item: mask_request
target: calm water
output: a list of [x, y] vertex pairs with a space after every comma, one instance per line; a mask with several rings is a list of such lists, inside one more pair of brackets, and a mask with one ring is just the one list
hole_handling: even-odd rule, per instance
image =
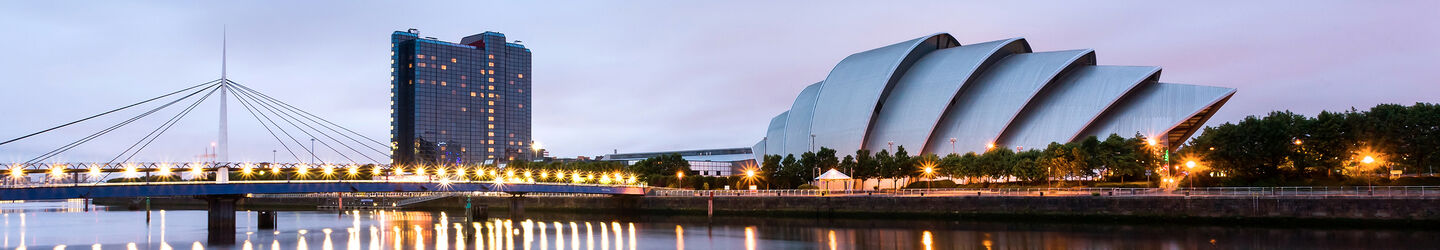
[[790, 219], [735, 217], [651, 216], [630, 216], [587, 214], [556, 214], [532, 213], [518, 221], [500, 218], [469, 225], [455, 212], [401, 211], [301, 212], [280, 212], [279, 230], [256, 230], [253, 212], [241, 211], [236, 246], [205, 245], [205, 210], [157, 210], [147, 225], [144, 211], [83, 211], [81, 202], [34, 202], [3, 204], [3, 249], [434, 249], [569, 249], [573, 250], [648, 249], [1144, 249], [1432, 249], [1440, 247], [1440, 231], [1364, 229], [1311, 229], [1217, 226], [1175, 226], [1153, 225], [1021, 223], [948, 221], [840, 219]]

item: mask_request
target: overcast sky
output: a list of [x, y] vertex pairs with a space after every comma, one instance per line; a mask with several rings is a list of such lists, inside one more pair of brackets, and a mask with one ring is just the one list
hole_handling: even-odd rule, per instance
[[[219, 77], [222, 27], [229, 27], [229, 78], [383, 141], [389, 137], [389, 36], [393, 31], [418, 28], [422, 35], [450, 41], [485, 31], [501, 32], [533, 49], [534, 138], [557, 156], [598, 155], [606, 153], [750, 146], [763, 137], [769, 118], [788, 109], [796, 94], [808, 84], [823, 80], [834, 64], [850, 54], [935, 33], [949, 33], [965, 44], [1025, 36], [1036, 51], [1093, 48], [1100, 64], [1163, 66], [1162, 81], [1238, 88], [1238, 94], [1208, 122], [1213, 125], [1281, 109], [1310, 115], [1323, 110], [1364, 109], [1379, 103], [1440, 102], [1440, 1], [1311, 1], [1158, 3], [1150, 1], [1069, 1], [960, 4], [949, 1], [804, 2], [800, 1], [575, 1], [432, 2], [418, 1], [183, 1], [138, 3], [130, 1], [5, 1], [0, 4], [0, 29], [8, 33], [0, 43], [0, 140], [6, 140]], [[218, 108], [210, 100], [146, 150], [137, 160], [193, 161], [215, 138]], [[0, 162], [24, 161], [126, 118], [117, 115], [0, 147]], [[268, 161], [280, 146], [240, 108], [231, 106], [232, 160]], [[163, 121], [155, 116], [60, 155], [50, 161], [103, 161], [112, 157]]]

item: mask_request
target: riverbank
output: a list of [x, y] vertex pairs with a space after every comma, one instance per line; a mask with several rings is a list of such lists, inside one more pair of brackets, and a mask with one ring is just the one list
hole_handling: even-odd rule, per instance
[[[1399, 198], [1391, 197], [1258, 197], [1230, 196], [1216, 197], [1194, 196], [1069, 196], [1057, 197], [1011, 196], [890, 197], [882, 196], [787, 196], [781, 197], [759, 196], [719, 196], [712, 199], [715, 215], [839, 218], [851, 217], [878, 218], [1017, 219], [1076, 220], [1243, 222], [1263, 222], [1432, 226], [1440, 222], [1440, 199], [1424, 197]], [[550, 197], [523, 197], [524, 210], [532, 211], [705, 215], [712, 198], [695, 196], [628, 196]], [[491, 196], [475, 197], [450, 197], [414, 204], [406, 209], [435, 210], [461, 209], [467, 199], [474, 205], [485, 205], [497, 216], [507, 212], [512, 198]], [[240, 209], [259, 210], [312, 210], [333, 202], [334, 198], [248, 198], [239, 203]], [[203, 201], [187, 197], [152, 198], [151, 206], [155, 208], [203, 208]], [[124, 208], [139, 208], [136, 199], [96, 199], [94, 204]]]

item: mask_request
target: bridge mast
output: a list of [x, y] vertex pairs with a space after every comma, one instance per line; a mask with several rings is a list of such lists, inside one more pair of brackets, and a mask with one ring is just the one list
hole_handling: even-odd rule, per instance
[[222, 69], [220, 92], [219, 109], [219, 131], [218, 146], [215, 159], [217, 170], [215, 178], [216, 182], [228, 182], [228, 166], [223, 167], [219, 164], [224, 164], [228, 163], [228, 128], [227, 113], [228, 79], [226, 79], [226, 70], [228, 43], [228, 33], [222, 29]]

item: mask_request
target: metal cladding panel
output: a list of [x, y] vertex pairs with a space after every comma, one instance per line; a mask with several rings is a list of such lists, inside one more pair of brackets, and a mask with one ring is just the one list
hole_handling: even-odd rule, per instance
[[1052, 87], [1033, 100], [1028, 107], [1006, 130], [996, 144], [1008, 147], [1021, 147], [1025, 149], [1042, 149], [1053, 142], [1065, 143], [1071, 141], [1073, 136], [1082, 131], [1089, 122], [1095, 119], [1127, 93], [1143, 82], [1157, 80], [1160, 71], [1160, 67], [1144, 66], [1084, 66], [1077, 69], [1063, 77]]
[[762, 142], [765, 146], [751, 151], [760, 155], [777, 155], [783, 153], [784, 147], [786, 127], [789, 111], [786, 111], [779, 114], [771, 119], [765, 138]]
[[941, 120], [930, 140], [937, 142], [926, 146], [924, 152], [942, 155], [952, 153], [950, 146], [940, 142], [955, 138], [953, 153], [982, 152], [995, 140], [1033, 97], [1061, 73], [1075, 65], [1094, 65], [1093, 50], [1078, 50], [1014, 54], [998, 62], [973, 83], [967, 85]]
[[[854, 152], [862, 147], [875, 114], [898, 78], [912, 64], [922, 56], [932, 51], [959, 45], [947, 34], [937, 34], [850, 55], [835, 66], [825, 80], [827, 87], [819, 93], [812, 120], [811, 134], [815, 135], [814, 144], [834, 149], [838, 152]], [[803, 152], [811, 149], [796, 151], [792, 140], [787, 142], [787, 148], [791, 148], [790, 152]], [[792, 138], [800, 135], [790, 134]]]
[[755, 146], [751, 146], [750, 149], [751, 154], [753, 154], [755, 158], [755, 162], [757, 163], [765, 162], [765, 139], [760, 139], [760, 142], [755, 142]]
[[816, 101], [817, 96], [826, 82], [819, 82], [810, 85], [803, 89], [796, 99], [787, 115], [784, 133], [784, 140], [782, 149], [775, 154], [780, 155], [794, 154], [798, 155], [809, 150], [812, 119], [812, 115], [815, 109]]
[[1165, 83], [1147, 83], [1127, 95], [1075, 138], [1094, 136], [1104, 138], [1111, 134], [1117, 134], [1124, 137], [1131, 137], [1138, 134], [1153, 138], [1163, 136], [1173, 128], [1203, 110], [1217, 104], [1222, 100], [1234, 94], [1236, 89], [1220, 87]]
[[923, 148], [944, 112], [966, 82], [978, 75], [978, 70], [1011, 54], [1029, 52], [1024, 40], [1020, 38], [1008, 39], [937, 50], [921, 58], [909, 68], [894, 86], [870, 130], [865, 147], [870, 149], [885, 148], [893, 141], [895, 145], [918, 149]]

